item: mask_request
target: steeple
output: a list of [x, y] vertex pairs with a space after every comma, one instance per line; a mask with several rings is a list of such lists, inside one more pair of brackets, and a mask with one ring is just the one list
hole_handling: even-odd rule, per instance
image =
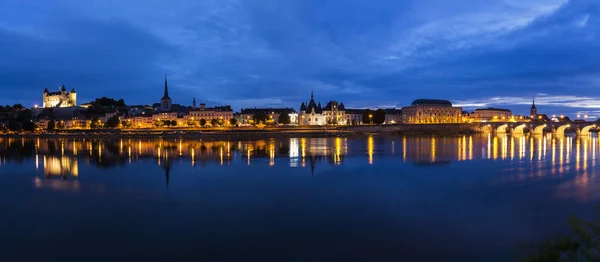
[[311, 89], [311, 100], [314, 99], [314, 93]]
[[532, 117], [532, 118], [537, 116], [538, 115], [537, 113], [537, 109], [535, 105], [535, 98], [533, 98], [532, 101], [532, 105], [530, 109], [530, 117]]
[[165, 75], [164, 91], [164, 95], [163, 98], [169, 98], [168, 91], [167, 77], [166, 73]]
[[196, 109], [196, 100], [194, 96], [193, 101], [192, 108], [195, 109]]

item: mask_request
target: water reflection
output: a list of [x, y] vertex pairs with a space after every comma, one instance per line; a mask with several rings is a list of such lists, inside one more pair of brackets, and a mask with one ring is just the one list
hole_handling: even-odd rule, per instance
[[202, 167], [212, 163], [225, 166], [234, 164], [280, 166], [299, 168], [310, 168], [314, 174], [315, 166], [321, 164], [329, 164], [335, 166], [344, 164], [349, 156], [357, 160], [366, 155], [366, 163], [372, 165], [377, 163], [378, 159], [400, 159], [401, 152], [401, 161], [419, 165], [448, 164], [454, 161], [472, 161], [477, 159], [503, 161], [509, 161], [518, 165], [532, 164], [528, 171], [516, 172], [507, 178], [521, 180], [531, 176], [542, 176], [548, 174], [559, 176], [573, 168], [575, 172], [585, 177], [578, 183], [588, 183], [590, 170], [595, 167], [599, 140], [596, 135], [583, 137], [559, 136], [514, 136], [485, 134], [487, 135], [435, 136], [389, 136], [368, 136], [363, 139], [339, 137], [313, 138], [270, 139], [254, 140], [210, 141], [198, 139], [88, 139], [0, 138], [0, 166], [10, 162], [21, 163], [30, 158], [34, 159], [36, 169], [43, 168], [44, 178], [76, 179], [80, 174], [80, 165], [92, 165], [102, 168], [110, 168], [149, 160], [164, 169], [167, 185], [169, 180], [169, 171], [175, 162]]

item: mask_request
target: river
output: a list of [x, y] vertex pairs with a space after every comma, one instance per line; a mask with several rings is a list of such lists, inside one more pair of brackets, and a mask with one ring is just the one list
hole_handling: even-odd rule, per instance
[[597, 137], [507, 136], [481, 134], [453, 136], [384, 136], [265, 139], [214, 141], [198, 139], [142, 139], [0, 138], [0, 228], [1, 236], [0, 255], [3, 261], [141, 261], [145, 260], [246, 261], [509, 261], [514, 258], [518, 246], [569, 233], [568, 216], [588, 217], [600, 202], [600, 183], [596, 176], [600, 142]]

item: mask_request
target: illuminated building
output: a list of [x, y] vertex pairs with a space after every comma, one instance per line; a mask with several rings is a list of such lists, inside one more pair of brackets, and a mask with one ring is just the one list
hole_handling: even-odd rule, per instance
[[230, 105], [225, 106], [207, 107], [205, 103], [201, 103], [199, 108], [192, 109], [183, 117], [186, 122], [192, 121], [194, 125], [199, 125], [200, 120], [203, 119], [206, 121], [207, 125], [210, 125], [211, 120], [215, 119], [219, 121], [223, 124], [229, 124], [229, 120], [233, 118], [233, 110]]
[[359, 125], [363, 123], [363, 115], [365, 111], [365, 109], [345, 109], [346, 120], [346, 124], [351, 125]]
[[314, 95], [311, 91], [311, 100], [307, 103], [302, 103], [300, 108], [299, 119], [299, 125], [310, 125], [314, 126], [329, 125], [345, 125], [347, 121], [345, 111], [345, 107], [343, 103], [339, 103], [336, 101], [331, 101], [324, 107], [322, 107], [320, 102], [317, 104], [314, 99]]
[[462, 116], [462, 107], [453, 107], [450, 101], [433, 99], [416, 99], [411, 105], [402, 108], [402, 119], [404, 123], [415, 124], [451, 123], [460, 123]]
[[471, 114], [471, 118], [476, 122], [502, 121], [508, 121], [513, 116], [512, 111], [508, 109], [496, 108], [485, 108], [483, 109], [477, 109]]
[[66, 89], [64, 85], [63, 85], [58, 92], [51, 92], [46, 88], [43, 93], [43, 108], [66, 107], [76, 107], [76, 93], [74, 88], [68, 93]]

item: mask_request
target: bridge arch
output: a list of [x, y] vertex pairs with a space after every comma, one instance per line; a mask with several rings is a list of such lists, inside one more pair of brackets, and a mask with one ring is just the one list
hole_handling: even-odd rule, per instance
[[513, 134], [522, 134], [524, 133], [524, 129], [526, 126], [526, 124], [522, 124], [518, 126], [516, 126], [513, 130]]
[[496, 129], [496, 133], [506, 133], [506, 132], [508, 125], [506, 124], [505, 124], [498, 126]]
[[481, 127], [482, 132], [489, 133], [490, 133], [495, 129], [489, 124], [485, 125]]
[[571, 126], [568, 124], [564, 124], [566, 125], [559, 126], [556, 131], [556, 135], [563, 136], [565, 135], [565, 130]]
[[548, 125], [544, 124], [541, 124], [543, 125], [540, 125], [534, 128], [534, 130], [533, 134], [540, 135], [538, 134], [542, 134], [543, 136], [543, 131], [546, 126]]
[[590, 125], [586, 126], [581, 129], [581, 133], [579, 133], [583, 136], [585, 136], [589, 135], [589, 132], [591, 129], [596, 127], [596, 125]]

